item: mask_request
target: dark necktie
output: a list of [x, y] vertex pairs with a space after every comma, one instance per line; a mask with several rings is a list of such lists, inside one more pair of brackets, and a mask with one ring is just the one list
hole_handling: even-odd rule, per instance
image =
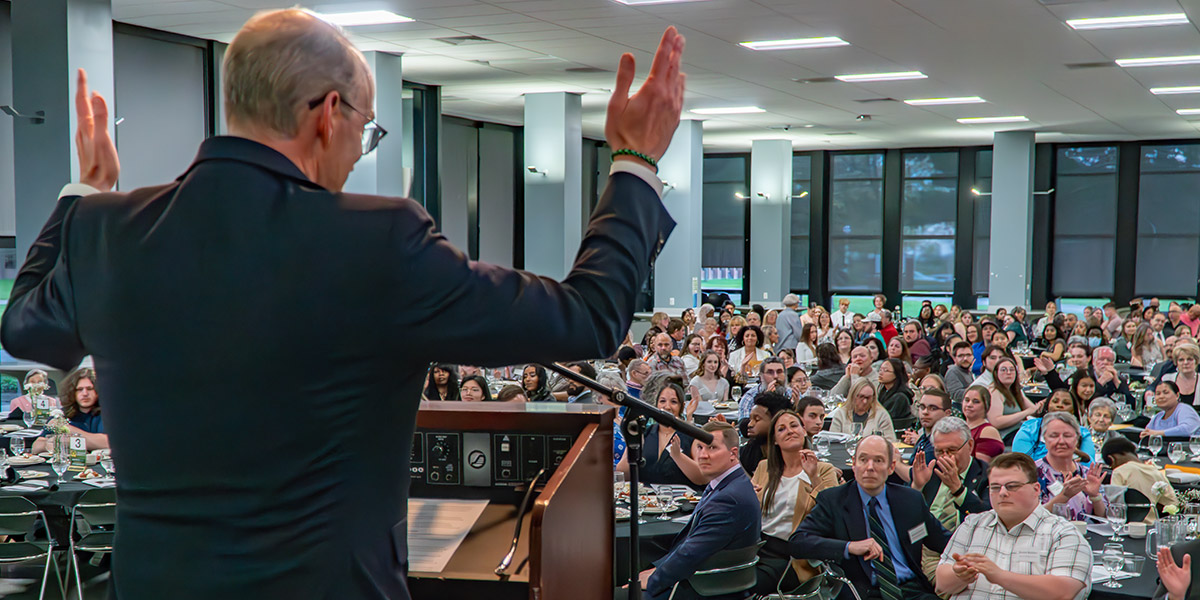
[[871, 536], [882, 549], [882, 557], [871, 561], [883, 600], [903, 600], [891, 556], [891, 551], [879, 513], [879, 504], [877, 499], [873, 497], [868, 503], [869, 515], [869, 527]]

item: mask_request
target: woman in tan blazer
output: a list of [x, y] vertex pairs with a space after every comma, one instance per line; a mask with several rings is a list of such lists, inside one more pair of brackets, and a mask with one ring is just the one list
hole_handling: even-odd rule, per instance
[[762, 506], [762, 521], [764, 545], [759, 554], [758, 579], [754, 592], [761, 594], [773, 593], [790, 561], [793, 573], [785, 580], [783, 590], [789, 590], [817, 573], [805, 560], [790, 560], [787, 548], [787, 539], [815, 504], [816, 495], [821, 491], [842, 484], [840, 471], [828, 463], [819, 461], [811, 448], [799, 415], [789, 409], [777, 414], [772, 420], [767, 439], [768, 457], [757, 466], [752, 480]]

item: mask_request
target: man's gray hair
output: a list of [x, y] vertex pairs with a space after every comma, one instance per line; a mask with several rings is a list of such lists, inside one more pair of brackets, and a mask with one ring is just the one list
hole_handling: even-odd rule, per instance
[[1105, 345], [1101, 345], [1096, 347], [1092, 352], [1092, 358], [1094, 359], [1098, 357], [1102, 354], [1108, 354], [1112, 356], [1115, 361], [1115, 353], [1114, 349], [1110, 346]]
[[223, 64], [225, 109], [228, 123], [261, 128], [289, 137], [297, 135], [300, 115], [308, 108], [308, 103], [336, 90], [343, 98], [359, 104], [357, 108], [365, 114], [370, 114], [369, 96], [363, 97], [362, 89], [373, 95], [373, 83], [365, 59], [338, 27], [301, 8], [259, 12], [245, 24], [228, 47]]
[[1092, 399], [1088, 407], [1088, 414], [1089, 416], [1098, 409], [1103, 409], [1108, 410], [1111, 418], [1115, 419], [1116, 417], [1117, 409], [1115, 403], [1107, 397], [1098, 397], [1093, 399]]
[[599, 372], [596, 377], [597, 382], [616, 391], [627, 392], [628, 390], [627, 386], [619, 371], [615, 369], [604, 369]]
[[1075, 416], [1069, 413], [1060, 411], [1046, 414], [1042, 419], [1041, 432], [1041, 436], [1044, 442], [1047, 427], [1051, 422], [1058, 421], [1067, 424], [1074, 431], [1078, 434], [1080, 430], [1080, 425]]
[[640, 366], [644, 366], [649, 367], [649, 363], [642, 359], [638, 358], [635, 358], [630, 361], [626, 367], [626, 374], [632, 373], [636, 368]]
[[952, 416], [946, 416], [936, 422], [931, 431], [931, 437], [940, 434], [960, 433], [964, 444], [968, 441], [972, 439], [971, 429], [963, 419]]

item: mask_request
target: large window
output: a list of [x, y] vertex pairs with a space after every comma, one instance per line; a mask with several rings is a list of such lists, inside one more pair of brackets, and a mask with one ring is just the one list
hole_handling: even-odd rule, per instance
[[881, 271], [883, 187], [883, 169], [884, 155], [880, 153], [863, 154], [837, 154], [832, 156], [832, 169], [829, 221], [829, 284], [832, 291], [876, 291], [882, 288]]
[[1053, 239], [1052, 292], [1054, 296], [1110, 297], [1114, 290], [1115, 241], [1117, 209], [1117, 176], [1118, 148], [1114, 146], [1064, 147], [1057, 150]]
[[989, 292], [991, 205], [993, 150], [983, 150], [976, 153], [975, 182], [974, 189], [980, 194], [974, 194], [973, 245], [973, 279], [972, 284], [974, 294], [986, 296]]
[[1138, 210], [1137, 255], [1135, 286], [1136, 295], [1193, 297], [1197, 290], [1197, 276], [1200, 271], [1200, 144], [1183, 145], [1142, 146]]
[[958, 180], [958, 152], [916, 152], [904, 154], [904, 183], [901, 208], [902, 234], [902, 257], [900, 269], [900, 285], [903, 292], [953, 292]]
[[743, 272], [745, 265], [745, 243], [746, 239], [745, 222], [746, 200], [739, 199], [735, 194], [749, 194], [749, 155], [744, 155], [704, 157], [703, 162], [703, 220], [702, 259], [703, 277], [702, 286], [706, 290], [742, 291]]
[[811, 202], [811, 156], [806, 155], [793, 157], [792, 166], [793, 179], [791, 203], [791, 261], [790, 289], [796, 292], [808, 291], [809, 285], [809, 273]]

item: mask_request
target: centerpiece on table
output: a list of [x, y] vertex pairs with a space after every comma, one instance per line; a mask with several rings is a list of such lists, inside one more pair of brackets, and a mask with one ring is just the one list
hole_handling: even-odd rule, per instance
[[66, 454], [69, 450], [69, 439], [70, 435], [69, 422], [63, 413], [61, 409], [52, 409], [49, 413], [49, 418], [46, 423], [44, 428], [48, 436], [48, 451], [55, 457]]
[[51, 409], [50, 399], [44, 395], [50, 385], [45, 381], [25, 383], [24, 388], [29, 398], [34, 415], [34, 425], [45, 425], [49, 417], [49, 413]]

